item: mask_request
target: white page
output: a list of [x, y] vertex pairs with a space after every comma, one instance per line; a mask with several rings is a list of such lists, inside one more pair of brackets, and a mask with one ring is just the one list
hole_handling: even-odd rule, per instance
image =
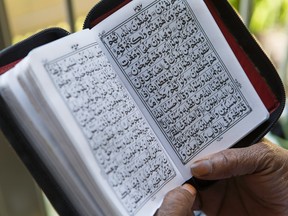
[[87, 31], [82, 31], [50, 44], [35, 50], [30, 54], [31, 62], [31, 75], [38, 87], [64, 128], [95, 180], [95, 184], [100, 186], [114, 208], [121, 214], [152, 215], [161, 203], [163, 197], [168, 191], [184, 182], [184, 180], [165, 152], [159, 141], [145, 120], [127, 91], [123, 87], [119, 79], [100, 49], [97, 44], [93, 42], [94, 36]]
[[163, 1], [143, 0], [135, 0], [93, 28], [96, 38], [124, 82], [126, 87], [139, 105], [154, 130], [164, 146], [170, 153], [175, 163], [182, 168], [184, 179], [190, 178], [190, 166], [192, 162], [205, 155], [230, 147], [250, 131], [268, 118], [269, 114], [256, 93], [214, 21], [205, 4], [202, 0], [167, 0]]
[[[56, 134], [52, 132], [54, 128], [49, 127], [43, 118], [39, 117], [44, 110], [45, 113], [45, 108], [37, 106], [30, 100], [32, 96], [31, 94], [27, 94], [18, 81], [18, 75], [24, 75], [29, 68], [27, 67], [29, 60], [26, 58], [8, 72], [4, 74], [0, 77], [0, 81], [1, 95], [5, 100], [14, 116], [21, 131], [24, 131], [26, 137], [41, 160], [51, 172], [55, 180], [58, 181], [59, 185], [68, 195], [71, 199], [72, 203], [76, 203], [80, 205], [78, 210], [84, 214], [89, 214], [92, 212], [101, 212], [95, 203], [91, 203], [92, 200], [89, 193], [87, 193], [87, 188], [83, 188], [79, 179], [79, 175], [83, 178], [83, 175], [75, 174], [75, 165], [66, 160], [67, 152], [62, 152], [62, 146], [66, 144], [63, 139], [56, 139]], [[72, 149], [71, 145], [69, 150]], [[92, 192], [91, 187], [90, 190]]]

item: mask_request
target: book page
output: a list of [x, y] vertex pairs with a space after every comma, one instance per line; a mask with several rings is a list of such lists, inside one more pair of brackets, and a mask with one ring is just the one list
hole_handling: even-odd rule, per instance
[[[90, 196], [92, 194], [90, 193], [97, 194], [94, 188], [82, 187], [82, 180], [85, 179], [86, 183], [91, 181], [87, 180], [87, 176], [84, 171], [86, 167], [77, 168], [82, 165], [71, 163], [66, 159], [70, 157], [76, 158], [74, 157], [78, 155], [73, 154], [74, 147], [67, 145], [67, 139], [63, 138], [62, 129], [56, 128], [56, 125], [50, 126], [48, 122], [52, 119], [43, 118], [43, 113], [48, 113], [43, 104], [36, 106], [35, 105], [39, 101], [31, 101], [31, 94], [27, 94], [27, 89], [24, 90], [20, 84], [18, 79], [18, 75], [23, 75], [29, 68], [26, 66], [30, 59], [26, 58], [8, 72], [0, 76], [0, 93], [5, 102], [9, 107], [9, 109], [13, 114], [20, 131], [21, 130], [30, 144], [29, 148], [33, 149], [51, 173], [53, 177], [57, 182], [62, 191], [64, 191], [71, 202], [79, 204], [77, 208], [80, 212], [86, 215], [90, 215], [93, 212], [100, 216], [102, 211], [99, 207], [101, 197], [97, 198], [98, 203], [93, 202]], [[22, 139], [18, 145], [24, 144]], [[61, 132], [61, 138], [57, 137]], [[35, 164], [41, 161], [33, 161]], [[28, 87], [31, 87], [31, 83], [29, 83]]]
[[175, 163], [179, 161], [178, 165], [183, 167], [182, 172], [186, 179], [190, 177], [190, 166], [193, 161], [203, 156], [229, 147], [262, 122], [267, 119], [269, 114], [259, 98], [210, 14], [203, 0], [135, 0], [126, 7], [121, 9], [92, 29], [99, 38], [99, 42], [128, 89], [142, 109], [164, 146], [170, 153]]
[[95, 179], [95, 184], [102, 189], [112, 207], [116, 208], [122, 215], [152, 215], [159, 206], [163, 197], [168, 191], [184, 182], [184, 180], [161, 145], [157, 137], [145, 119], [128, 92], [125, 88], [97, 43], [94, 42], [94, 36], [87, 31], [83, 31], [72, 35], [34, 51], [30, 54], [31, 64], [31, 72], [28, 76], [37, 86], [35, 94], [41, 93], [67, 133], [79, 154]]

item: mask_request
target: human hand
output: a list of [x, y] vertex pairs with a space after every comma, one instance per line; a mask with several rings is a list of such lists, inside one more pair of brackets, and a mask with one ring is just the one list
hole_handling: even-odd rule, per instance
[[[266, 141], [259, 143], [246, 148], [238, 149], [229, 149], [206, 157], [194, 163], [191, 169], [193, 176], [201, 179], [212, 180], [219, 180], [218, 182], [203, 191], [199, 191], [195, 200], [196, 191], [192, 186], [184, 185], [184, 189], [179, 187], [168, 193], [165, 197], [163, 203], [157, 212], [156, 216], [167, 215], [193, 215], [193, 209], [200, 209], [205, 212], [208, 216], [219, 215], [224, 216], [263, 215], [267, 216], [288, 215], [288, 151]], [[197, 208], [201, 202], [201, 208]]]
[[157, 211], [155, 215], [156, 216], [192, 216], [194, 215], [192, 210], [194, 202], [196, 195], [196, 189], [190, 185], [189, 184], [185, 184], [182, 186], [178, 187], [166, 194], [166, 195], [161, 206]]
[[228, 216], [232, 215], [235, 216], [252, 215], [254, 216], [263, 215], [267, 216], [288, 215], [288, 151], [266, 141], [245, 148], [237, 149], [228, 149], [206, 157], [194, 163], [191, 169], [192, 175], [200, 179], [211, 180], [221, 180], [210, 187], [198, 193], [201, 204], [201, 210], [205, 212], [208, 216], [215, 215]]

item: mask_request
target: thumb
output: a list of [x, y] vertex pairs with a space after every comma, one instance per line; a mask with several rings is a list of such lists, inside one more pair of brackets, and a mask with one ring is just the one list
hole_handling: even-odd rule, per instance
[[183, 186], [178, 187], [167, 193], [160, 208], [157, 211], [156, 216], [190, 216], [194, 215], [193, 212], [193, 206], [196, 196], [196, 189], [192, 186], [188, 184], [184, 184]]
[[192, 175], [196, 177], [201, 179], [212, 180], [216, 180], [228, 178], [235, 176], [247, 175], [259, 172], [269, 168], [269, 164], [273, 163], [272, 155], [274, 151], [274, 147], [273, 144], [262, 143], [258, 143], [253, 145], [249, 147], [236, 149], [228, 149], [206, 157], [192, 164], [191, 169]]

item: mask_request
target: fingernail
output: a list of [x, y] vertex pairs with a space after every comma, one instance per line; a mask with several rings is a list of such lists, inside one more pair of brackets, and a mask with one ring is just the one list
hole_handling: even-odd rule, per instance
[[185, 183], [187, 184], [182, 185], [182, 188], [188, 191], [194, 196], [196, 195], [196, 190], [192, 185]]
[[211, 160], [205, 159], [203, 160], [197, 161], [193, 164], [191, 166], [191, 171], [193, 176], [198, 177], [202, 177], [212, 173], [212, 165], [210, 161]]

